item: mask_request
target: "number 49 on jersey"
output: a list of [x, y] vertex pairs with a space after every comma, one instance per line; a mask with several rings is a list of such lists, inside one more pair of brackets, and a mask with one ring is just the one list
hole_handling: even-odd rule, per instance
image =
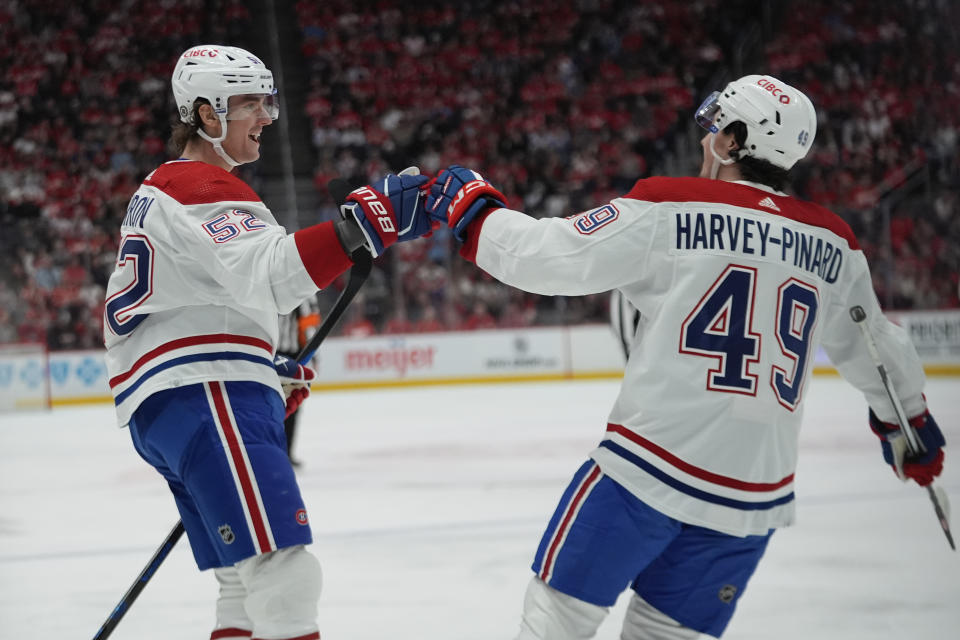
[[792, 412], [799, 405], [819, 304], [819, 295], [816, 288], [795, 278], [790, 278], [777, 288], [777, 305], [771, 310], [755, 309], [757, 271], [753, 267], [730, 264], [710, 287], [684, 321], [681, 328], [680, 353], [715, 359], [717, 364], [707, 372], [706, 388], [713, 391], [757, 395], [759, 374], [751, 369], [760, 359], [762, 335], [754, 330], [754, 313], [774, 312], [775, 335], [783, 358], [783, 366], [771, 365], [770, 385], [780, 404]]

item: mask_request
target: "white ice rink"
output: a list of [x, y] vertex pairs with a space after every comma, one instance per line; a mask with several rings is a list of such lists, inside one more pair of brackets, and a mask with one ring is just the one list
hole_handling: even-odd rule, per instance
[[[546, 522], [568, 480], [604, 432], [606, 413], [616, 393], [616, 382], [601, 381], [317, 393], [305, 405], [296, 452], [305, 463], [299, 475], [317, 542], [312, 547], [325, 569], [320, 621], [323, 640], [510, 640], [515, 633], [532, 556]], [[724, 638], [747, 640], [957, 640], [960, 636], [960, 552], [950, 552], [924, 490], [899, 483], [880, 457], [878, 443], [867, 427], [863, 398], [838, 378], [814, 378], [809, 386], [797, 481], [798, 524], [777, 532]], [[106, 405], [0, 417], [0, 640], [91, 638], [178, 517], [164, 483], [134, 452], [127, 433], [114, 428], [112, 407]], [[211, 631], [215, 584], [212, 573], [198, 573], [183, 538], [114, 633], [113, 640], [205, 640]], [[927, 398], [950, 443], [941, 484], [960, 511], [960, 383], [956, 377], [929, 380]], [[615, 640], [625, 597], [621, 599], [597, 637]], [[955, 536], [960, 540], [960, 516], [954, 518]]]

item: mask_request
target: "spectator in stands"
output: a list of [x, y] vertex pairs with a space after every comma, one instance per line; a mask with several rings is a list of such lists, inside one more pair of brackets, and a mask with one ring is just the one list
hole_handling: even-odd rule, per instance
[[349, 318], [342, 328], [341, 333], [344, 337], [361, 338], [371, 336], [376, 334], [376, 328], [372, 321], [368, 318], [363, 307], [363, 301], [360, 295], [355, 300], [349, 311]]
[[408, 320], [405, 307], [400, 303], [394, 305], [394, 311], [384, 327], [383, 333], [388, 334], [401, 334], [413, 332], [413, 324]]
[[[415, 164], [429, 172], [454, 161], [481, 166], [511, 201], [540, 216], [585, 209], [651, 174], [689, 174], [691, 162], [682, 152], [687, 110], [714, 77], [733, 77], [735, 55], [792, 83], [808, 87], [823, 124], [809, 170], [796, 177], [796, 194], [836, 209], [855, 229], [872, 262], [889, 262], [890, 283], [878, 286], [898, 308], [958, 307], [955, 283], [960, 272], [960, 226], [954, 194], [960, 185], [955, 77], [960, 55], [952, 43], [956, 9], [948, 2], [873, 3], [868, 0], [808, 0], [757, 4], [733, 2], [594, 3], [581, 13], [569, 2], [450, 4], [416, 15], [332, 0], [296, 3], [307, 80], [306, 111], [317, 152], [315, 171], [319, 190], [335, 175], [363, 185], [388, 169]], [[28, 311], [45, 323], [56, 317], [50, 308], [73, 302], [46, 295], [58, 274], [76, 261], [102, 286], [112, 270], [117, 238], [114, 231], [136, 184], [167, 156], [160, 131], [171, 109], [165, 86], [170, 60], [187, 42], [230, 40], [242, 44], [256, 18], [240, 0], [197, 0], [163, 7], [140, 0], [115, 5], [46, 0], [20, 0], [0, 7], [4, 38], [0, 51], [6, 73], [0, 81], [0, 260], [0, 275], [16, 291], [39, 287], [40, 294], [18, 298], [9, 315], [18, 328]], [[396, 277], [429, 281], [429, 296], [407, 308], [410, 318], [420, 318], [422, 304], [444, 305], [457, 283], [436, 275], [451, 249], [443, 232], [437, 234], [425, 261], [420, 251], [398, 252], [376, 266], [384, 295], [370, 296], [381, 324]], [[885, 253], [883, 197], [897, 188], [897, 216], [931, 219], [942, 243], [923, 248], [934, 275], [894, 294], [896, 275], [919, 249], [902, 242]], [[535, 299], [539, 322], [604, 319], [603, 303], [571, 309], [565, 299]], [[101, 315], [88, 306], [79, 321], [98, 331]], [[502, 323], [506, 302], [486, 299], [495, 318]], [[755, 44], [738, 36], [753, 26], [762, 34]], [[136, 37], [138, 26], [147, 24], [153, 38]], [[210, 33], [200, 15], [218, 15]], [[449, 321], [461, 324], [471, 305]], [[148, 61], [138, 69], [125, 63], [132, 59]]]
[[496, 328], [497, 324], [495, 320], [488, 310], [487, 306], [483, 301], [477, 300], [474, 304], [471, 312], [464, 320], [460, 328], [468, 331], [482, 329], [489, 329]]
[[421, 316], [414, 325], [414, 331], [418, 333], [428, 333], [446, 331], [445, 325], [439, 320], [436, 308], [431, 304], [427, 304], [421, 308]]
[[11, 316], [7, 309], [1, 306], [0, 307], [0, 344], [17, 342], [18, 338], [18, 332], [12, 321]]

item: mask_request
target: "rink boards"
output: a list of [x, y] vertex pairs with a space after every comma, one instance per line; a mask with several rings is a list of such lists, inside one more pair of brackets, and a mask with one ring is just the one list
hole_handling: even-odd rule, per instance
[[[313, 390], [324, 390], [441, 384], [617, 378], [622, 375], [624, 356], [614, 335], [608, 325], [590, 325], [415, 334], [380, 335], [361, 338], [336, 337], [327, 339], [320, 350], [315, 365], [320, 375]], [[48, 384], [53, 406], [108, 402], [110, 397], [102, 350], [50, 352], [48, 379], [35, 375], [37, 365], [23, 360], [0, 362], [0, 394], [22, 394], [24, 385]], [[891, 313], [890, 317], [908, 331], [922, 358], [928, 375], [960, 375], [960, 310], [929, 312]], [[814, 373], [818, 375], [836, 375], [835, 371], [822, 351], [815, 356]]]

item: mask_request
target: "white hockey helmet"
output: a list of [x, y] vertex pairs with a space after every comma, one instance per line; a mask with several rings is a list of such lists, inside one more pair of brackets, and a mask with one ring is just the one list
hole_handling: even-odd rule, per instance
[[279, 116], [279, 106], [274, 85], [272, 72], [255, 56], [242, 48], [218, 45], [199, 45], [189, 49], [179, 57], [172, 76], [172, 87], [181, 122], [194, 125], [194, 103], [199, 98], [204, 98], [209, 102], [221, 123], [221, 135], [214, 139], [201, 129], [196, 133], [211, 142], [217, 154], [233, 167], [239, 165], [223, 149], [222, 144], [227, 132], [227, 121], [231, 119], [228, 109], [229, 97], [239, 95], [262, 95], [266, 97], [263, 106], [268, 116], [274, 121]]
[[180, 56], [173, 72], [172, 87], [181, 121], [192, 125], [194, 101], [199, 98], [204, 98], [210, 103], [218, 115], [226, 115], [230, 96], [250, 94], [270, 96], [266, 108], [271, 118], [276, 119], [279, 113], [272, 73], [256, 56], [241, 48], [218, 45], [199, 45], [189, 49]]
[[721, 131], [732, 122], [741, 121], [748, 127], [746, 140], [737, 158], [752, 157], [767, 161], [776, 166], [788, 170], [810, 150], [816, 134], [817, 118], [815, 109], [808, 97], [798, 90], [771, 76], [765, 75], [749, 75], [731, 82], [721, 91], [712, 93], [703, 103], [695, 114], [696, 121], [704, 128], [714, 133]]

